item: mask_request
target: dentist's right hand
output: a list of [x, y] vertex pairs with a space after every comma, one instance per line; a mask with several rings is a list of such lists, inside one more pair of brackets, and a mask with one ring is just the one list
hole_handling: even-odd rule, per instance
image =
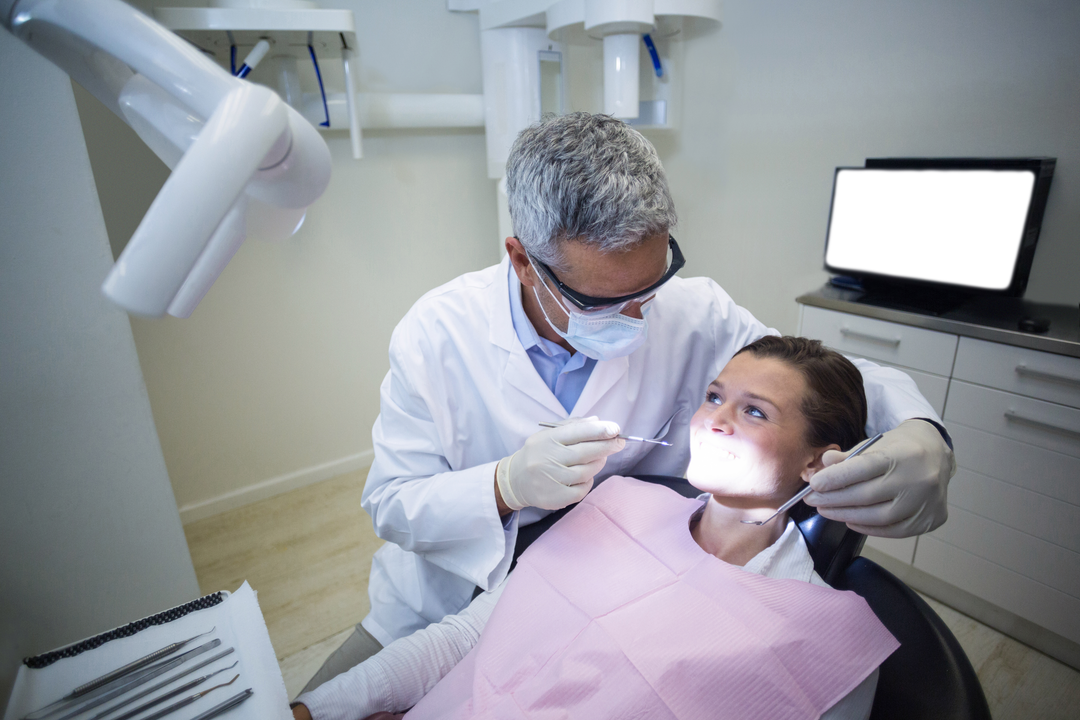
[[555, 510], [579, 501], [591, 490], [594, 477], [603, 467], [608, 456], [623, 449], [625, 441], [617, 437], [620, 431], [618, 424], [591, 418], [573, 419], [556, 427], [542, 430], [529, 437], [520, 450], [500, 461], [496, 468], [495, 494], [501, 515], [527, 507]]

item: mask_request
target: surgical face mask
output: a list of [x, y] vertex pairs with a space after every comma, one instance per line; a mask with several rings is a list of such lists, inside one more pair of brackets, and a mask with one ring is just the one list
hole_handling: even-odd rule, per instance
[[629, 355], [641, 346], [647, 337], [648, 326], [645, 318], [651, 308], [648, 300], [641, 305], [643, 318], [637, 319], [621, 314], [622, 305], [616, 306], [609, 311], [594, 311], [586, 315], [569, 309], [554, 295], [544, 282], [540, 280], [548, 293], [568, 315], [568, 326], [566, 332], [560, 331], [547, 314], [534, 286], [533, 292], [550, 327], [577, 350], [589, 357], [598, 360], [608, 360]]

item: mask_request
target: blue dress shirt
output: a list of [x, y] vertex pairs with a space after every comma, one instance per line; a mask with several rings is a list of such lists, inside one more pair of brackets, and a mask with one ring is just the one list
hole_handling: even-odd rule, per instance
[[557, 344], [539, 336], [525, 312], [521, 298], [522, 287], [512, 266], [509, 270], [509, 295], [512, 323], [517, 336], [525, 349], [536, 371], [567, 412], [571, 413], [584, 388], [597, 361], [579, 352], [573, 354]]

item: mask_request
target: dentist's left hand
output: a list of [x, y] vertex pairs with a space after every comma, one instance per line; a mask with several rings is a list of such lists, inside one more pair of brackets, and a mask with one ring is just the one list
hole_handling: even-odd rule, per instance
[[521, 449], [500, 461], [496, 467], [495, 490], [497, 503], [511, 511], [529, 507], [555, 510], [582, 500], [592, 487], [594, 477], [603, 467], [608, 456], [623, 449], [626, 441], [617, 437], [621, 428], [615, 423], [588, 417], [539, 431], [528, 438]]
[[823, 517], [847, 523], [848, 527], [863, 534], [894, 538], [915, 536], [936, 529], [947, 520], [946, 492], [949, 480], [956, 471], [955, 457], [933, 424], [919, 419], [909, 419], [884, 434], [880, 441], [860, 455], [846, 462], [847, 453], [828, 451], [823, 457], [825, 468], [814, 475], [810, 482], [814, 490], [805, 499], [806, 503], [817, 508]]

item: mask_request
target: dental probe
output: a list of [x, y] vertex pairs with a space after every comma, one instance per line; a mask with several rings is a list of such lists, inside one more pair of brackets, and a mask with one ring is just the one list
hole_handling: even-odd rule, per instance
[[192, 703], [217, 689], [231, 685], [239, 678], [239, 673], [229, 681], [212, 687], [184, 698], [183, 699], [156, 712], [142, 719], [143, 720], [157, 720], [168, 715], [185, 706]]
[[[234, 652], [234, 648], [230, 647], [225, 650], [193, 666], [142, 690], [94, 716], [88, 720], [98, 720], [111, 714], [131, 703], [157, 691], [166, 686]], [[231, 669], [235, 664], [225, 669]]]
[[54, 703], [29, 714], [22, 720], [29, 720], [47, 716], [63, 705], [76, 700], [148, 665], [175, 652], [194, 640], [216, 630], [216, 625], [215, 628], [182, 641], [175, 642], [79, 686], [74, 689], [70, 693]]
[[[623, 440], [647, 443], [670, 447], [671, 443], [664, 441], [652, 439], [648, 439], [634, 436], [629, 436], [619, 435], [615, 437]], [[541, 422], [538, 424], [543, 427], [550, 428], [561, 427], [557, 423]]]
[[221, 639], [215, 639], [174, 657], [162, 659], [153, 664], [137, 670], [76, 697], [67, 696], [46, 707], [24, 716], [21, 720], [41, 720], [64, 712], [68, 713], [55, 720], [66, 720], [109, 701], [150, 680], [174, 669], [191, 657], [199, 655], [220, 645]]
[[[238, 661], [229, 666], [190, 681], [162, 695], [150, 700], [135, 708], [128, 711], [122, 715], [112, 719], [114, 720], [128, 720], [150, 708], [185, 692], [197, 686], [212, 677], [220, 673], [231, 669], [237, 665]], [[105, 711], [94, 718], [100, 718], [112, 713], [120, 706]]]
[[[801, 500], [813, 490], [809, 484], [788, 501], [778, 508], [774, 514], [765, 520], [761, 521], [745, 520], [740, 521], [745, 524], [764, 525], [783, 512], [785, 512]], [[883, 437], [883, 433], [880, 433], [867, 441], [857, 449], [850, 453], [844, 460], [850, 459], [861, 453]]]

